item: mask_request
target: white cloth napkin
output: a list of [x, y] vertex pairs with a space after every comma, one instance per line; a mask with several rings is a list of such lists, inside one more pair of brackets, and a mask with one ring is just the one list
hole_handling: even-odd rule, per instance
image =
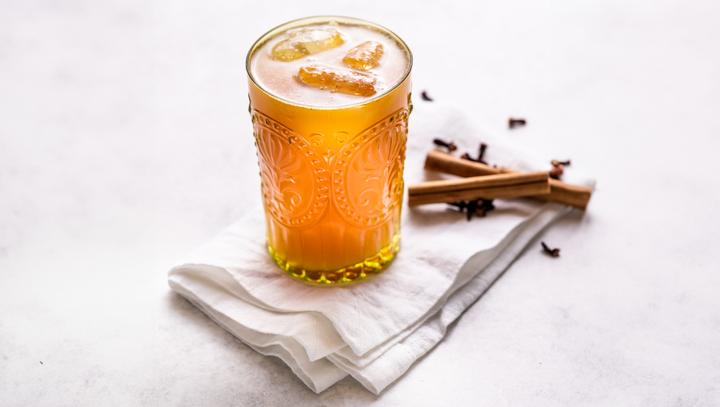
[[[523, 199], [495, 200], [496, 209], [483, 218], [467, 221], [465, 216], [443, 204], [403, 209], [401, 250], [395, 260], [384, 272], [363, 282], [346, 286], [311, 286], [293, 280], [275, 265], [266, 250], [264, 214], [260, 208], [244, 217], [189, 255], [181, 265], [169, 272], [170, 287], [193, 303], [219, 324], [260, 353], [280, 357], [314, 392], [320, 392], [350, 374], [376, 395], [399, 377], [420, 357], [442, 340], [447, 326], [453, 321], [489, 287], [542, 229], [570, 210], [562, 205]], [[521, 149], [478, 129], [458, 108], [435, 103], [419, 103], [411, 116], [405, 174], [407, 185], [446, 176], [423, 171], [424, 155], [434, 147], [432, 139], [438, 137], [456, 141], [460, 151], [475, 152], [481, 140], [489, 145], [485, 158], [488, 162], [523, 171], [549, 170], [549, 158], [539, 159], [522, 153]], [[575, 184], [592, 187], [594, 181], [572, 176], [571, 169], [564, 178]]]

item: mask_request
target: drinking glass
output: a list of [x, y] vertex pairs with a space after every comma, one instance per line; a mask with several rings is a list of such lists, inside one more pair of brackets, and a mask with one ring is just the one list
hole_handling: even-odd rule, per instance
[[[409, 49], [398, 36], [381, 26], [359, 19], [335, 16], [302, 18], [276, 27], [258, 39], [249, 51], [246, 63], [249, 87], [250, 111], [260, 172], [267, 230], [267, 245], [270, 254], [279, 266], [293, 277], [310, 283], [331, 284], [354, 282], [376, 274], [390, 263], [400, 248], [400, 224], [403, 194], [403, 173], [409, 114], [412, 110], [410, 74], [412, 66], [412, 56]], [[256, 79], [251, 68], [252, 58], [263, 44], [292, 28], [328, 23], [336, 24], [340, 31], [344, 25], [365, 27], [383, 33], [407, 55], [407, 68], [404, 78], [387, 90], [353, 104], [329, 107], [293, 102], [263, 88]]]

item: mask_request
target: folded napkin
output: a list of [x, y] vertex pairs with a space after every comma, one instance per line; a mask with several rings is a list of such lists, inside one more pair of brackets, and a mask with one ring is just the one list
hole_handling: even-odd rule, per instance
[[[542, 229], [570, 210], [562, 205], [523, 199], [495, 201], [496, 209], [483, 218], [467, 221], [465, 216], [443, 204], [403, 209], [401, 251], [385, 271], [365, 281], [345, 286], [310, 286], [294, 280], [277, 267], [266, 251], [264, 212], [257, 208], [192, 253], [168, 274], [170, 287], [193, 303], [215, 321], [258, 352], [280, 357], [307, 386], [319, 393], [349, 374], [376, 395], [403, 374], [414, 362], [442, 340], [448, 326], [493, 283]], [[423, 171], [424, 156], [433, 146], [432, 139], [438, 137], [455, 141], [461, 151], [475, 151], [480, 141], [489, 145], [485, 158], [489, 162], [522, 171], [548, 170], [550, 159], [539, 159], [523, 153], [521, 149], [483, 131], [456, 107], [434, 103], [424, 103], [417, 105], [410, 119], [405, 175], [406, 185], [446, 176]], [[569, 170], [564, 178], [573, 184], [592, 187], [593, 180], [574, 177]]]

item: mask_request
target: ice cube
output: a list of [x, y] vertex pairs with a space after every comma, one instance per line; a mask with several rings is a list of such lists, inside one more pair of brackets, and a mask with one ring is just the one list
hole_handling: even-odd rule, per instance
[[371, 96], [376, 93], [375, 89], [376, 79], [367, 74], [344, 69], [317, 65], [312, 65], [300, 68], [298, 76], [302, 82], [311, 86], [332, 92], [338, 92], [352, 95], [365, 96]]
[[313, 29], [305, 28], [297, 30], [288, 32], [288, 37], [275, 45], [272, 50], [272, 54], [274, 58], [282, 61], [290, 61], [299, 59], [305, 56], [319, 53], [334, 48], [344, 43], [340, 34], [337, 30], [330, 28], [315, 28]]
[[378, 66], [379, 65], [379, 61], [383, 54], [383, 47], [381, 43], [373, 41], [368, 41], [353, 48], [352, 48], [344, 58], [343, 61], [346, 65], [354, 69], [367, 71]]

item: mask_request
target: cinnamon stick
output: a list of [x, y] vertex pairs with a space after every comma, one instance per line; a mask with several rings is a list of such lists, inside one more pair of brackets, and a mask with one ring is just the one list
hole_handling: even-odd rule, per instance
[[518, 197], [541, 194], [550, 192], [549, 176], [547, 172], [538, 172], [534, 173], [520, 173], [502, 174], [473, 177], [455, 180], [431, 181], [409, 186], [408, 190], [409, 200], [409, 206], [414, 206], [433, 203], [448, 203], [465, 200], [504, 198]]
[[[440, 152], [432, 151], [428, 153], [425, 164], [425, 169], [466, 177], [486, 176], [500, 174], [517, 174], [518, 172], [504, 167], [494, 168], [481, 163], [464, 160]], [[533, 195], [532, 198], [559, 203], [585, 210], [592, 193], [592, 189], [568, 184], [558, 180], [550, 179], [550, 193]]]

